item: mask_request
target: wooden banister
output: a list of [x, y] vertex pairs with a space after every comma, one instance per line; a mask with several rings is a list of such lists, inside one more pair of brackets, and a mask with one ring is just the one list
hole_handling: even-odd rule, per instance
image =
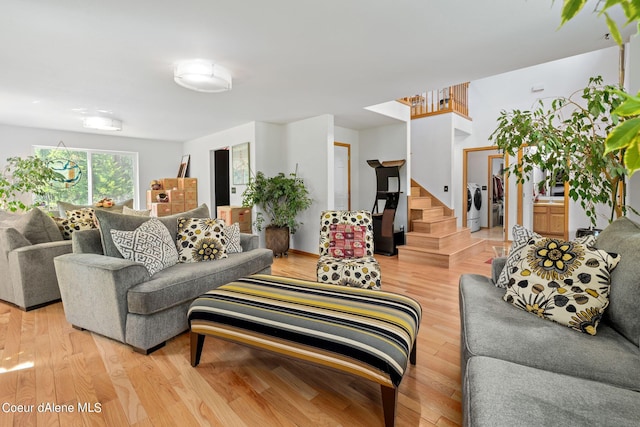
[[447, 87], [442, 89], [426, 91], [426, 92], [412, 96], [399, 99], [397, 100], [411, 107], [411, 118], [414, 119], [433, 115], [453, 112], [469, 119], [468, 100], [468, 92], [469, 82], [465, 82], [457, 85]]

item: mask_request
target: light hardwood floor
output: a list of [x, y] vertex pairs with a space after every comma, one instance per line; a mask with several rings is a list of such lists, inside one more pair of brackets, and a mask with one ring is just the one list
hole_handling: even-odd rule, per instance
[[[0, 302], [0, 426], [207, 426], [383, 426], [380, 389], [377, 384], [355, 377], [212, 338], [206, 339], [200, 365], [196, 369], [190, 366], [188, 333], [183, 334], [169, 341], [166, 346], [148, 356], [139, 355], [125, 345], [91, 333], [74, 329], [65, 321], [62, 304], [58, 303], [26, 313]], [[399, 262], [396, 257], [377, 256], [382, 268], [384, 290], [412, 296], [420, 302], [424, 311], [418, 338], [417, 365], [410, 367], [400, 386], [396, 426], [448, 426], [461, 424], [460, 335], [457, 284], [460, 274], [470, 272], [488, 275], [491, 267], [486, 261], [494, 255], [489, 244], [486, 250], [449, 269]], [[276, 258], [272, 274], [315, 279], [315, 258], [292, 253], [288, 258]], [[39, 408], [39, 404], [60, 405]]]

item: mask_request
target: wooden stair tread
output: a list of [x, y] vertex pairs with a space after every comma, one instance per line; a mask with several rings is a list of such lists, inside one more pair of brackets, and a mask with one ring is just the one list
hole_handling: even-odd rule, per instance
[[439, 216], [441, 217], [437, 217], [422, 219], [414, 219], [413, 222], [420, 223], [427, 223], [431, 224], [432, 223], [436, 223], [448, 221], [454, 221], [458, 219], [456, 217], [448, 216]]
[[446, 230], [429, 233], [414, 231], [407, 232], [406, 235], [413, 235], [417, 236], [422, 237], [441, 238], [440, 239], [452, 236], [458, 234], [464, 233], [468, 230], [468, 227], [462, 227], [452, 231]]
[[451, 255], [459, 253], [477, 245], [483, 244], [487, 241], [485, 239], [475, 238], [469, 238], [466, 242], [461, 242], [451, 245], [446, 245], [440, 248], [425, 248], [421, 247], [404, 245], [402, 246], [398, 246], [398, 249], [408, 250], [412, 251], [425, 253], [430, 254], [434, 254]]

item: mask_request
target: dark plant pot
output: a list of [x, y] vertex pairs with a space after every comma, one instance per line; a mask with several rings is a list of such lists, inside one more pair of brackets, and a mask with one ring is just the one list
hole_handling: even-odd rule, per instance
[[280, 255], [286, 255], [289, 249], [290, 241], [290, 235], [288, 227], [274, 227], [270, 226], [265, 228], [265, 233], [266, 247], [274, 252], [274, 254], [277, 258]]
[[592, 235], [596, 237], [602, 232], [602, 229], [588, 228], [578, 228], [576, 231], [576, 238], [578, 238], [589, 235]]

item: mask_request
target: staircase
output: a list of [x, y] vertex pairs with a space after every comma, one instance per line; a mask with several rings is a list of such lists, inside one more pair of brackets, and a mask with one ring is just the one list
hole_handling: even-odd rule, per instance
[[480, 252], [485, 248], [485, 240], [471, 237], [470, 229], [465, 227], [457, 228], [457, 219], [454, 215], [454, 211], [446, 206], [413, 180], [411, 180], [411, 194], [408, 198], [409, 222], [409, 230], [406, 234], [406, 245], [398, 247], [398, 258], [401, 260], [443, 267], [448, 267], [470, 256]]

